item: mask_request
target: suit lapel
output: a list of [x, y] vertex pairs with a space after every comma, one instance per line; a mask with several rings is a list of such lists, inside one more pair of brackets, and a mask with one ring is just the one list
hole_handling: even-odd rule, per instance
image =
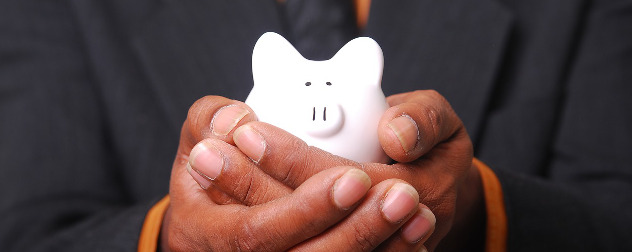
[[252, 86], [251, 59], [252, 48], [260, 35], [267, 31], [280, 31], [281, 27], [275, 1], [233, 1], [165, 1], [138, 31], [133, 43], [146, 73], [149, 77], [154, 89], [155, 94], [161, 101], [163, 108], [176, 129], [180, 127], [191, 104], [197, 99], [205, 95], [220, 95], [235, 99], [244, 100]]
[[501, 62], [505, 45], [511, 25], [511, 16], [509, 12], [490, 0], [475, 1], [463, 0], [444, 1], [438, 0], [417, 0], [397, 1], [398, 5], [389, 0], [373, 0], [369, 20], [365, 31], [366, 35], [373, 37], [382, 46], [385, 56], [385, 66], [383, 80], [383, 89], [387, 95], [421, 89], [435, 89], [445, 96], [462, 119], [475, 142]]

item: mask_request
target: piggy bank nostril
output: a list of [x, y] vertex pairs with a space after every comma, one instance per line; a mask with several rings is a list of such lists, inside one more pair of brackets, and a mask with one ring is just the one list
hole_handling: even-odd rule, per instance
[[[324, 104], [319, 104], [315, 106], [311, 106], [312, 113], [311, 117], [312, 121], [307, 120], [303, 121], [305, 128], [305, 133], [313, 137], [320, 138], [324, 138], [335, 135], [337, 133], [341, 130], [344, 123], [344, 113], [340, 105], [334, 104], [326, 103]], [[311, 109], [308, 107], [304, 109]]]
[[[323, 107], [323, 121], [327, 121], [327, 107]], [[312, 112], [312, 121], [316, 121], [316, 107], [313, 107]]]
[[[312, 107], [312, 121], [316, 121], [316, 107]], [[323, 107], [323, 121], [327, 121], [327, 107]]]

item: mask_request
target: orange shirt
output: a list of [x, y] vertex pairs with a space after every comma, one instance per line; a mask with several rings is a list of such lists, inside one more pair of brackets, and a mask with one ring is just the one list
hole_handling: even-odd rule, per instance
[[[480, 173], [483, 186], [487, 217], [486, 232], [485, 251], [490, 252], [495, 252], [506, 251], [507, 231], [507, 219], [504, 204], [502, 188], [498, 179], [491, 169], [482, 162], [474, 158], [473, 163]], [[160, 230], [163, 217], [169, 205], [169, 196], [167, 196], [152, 207], [149, 211], [144, 222], [139, 239], [138, 250], [142, 252], [151, 251], [156, 251], [158, 246]], [[356, 9], [357, 24], [360, 28], [364, 28], [368, 20], [370, 8], [370, 0], [354, 0]]]

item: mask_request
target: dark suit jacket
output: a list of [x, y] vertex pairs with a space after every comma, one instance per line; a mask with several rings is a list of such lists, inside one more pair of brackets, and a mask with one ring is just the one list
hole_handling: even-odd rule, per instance
[[[25, 0], [0, 2], [0, 217], [0, 251], [99, 251], [134, 250], [145, 213], [157, 199], [165, 195], [180, 128], [189, 106], [200, 96], [214, 94], [244, 100], [252, 85], [250, 64], [252, 48], [257, 38], [266, 31], [284, 32], [287, 26], [274, 1], [176, 1], [172, 0], [48, 1]], [[435, 89], [447, 97], [464, 122], [474, 142], [476, 156], [492, 167], [502, 183], [509, 223], [509, 248], [513, 251], [553, 251], [630, 250], [632, 237], [632, 5], [631, 1], [545, 0], [504, 1], [497, 0], [409, 1], [373, 0], [370, 19], [363, 35], [371, 36], [382, 46], [385, 57], [383, 88], [387, 95], [419, 89]]]

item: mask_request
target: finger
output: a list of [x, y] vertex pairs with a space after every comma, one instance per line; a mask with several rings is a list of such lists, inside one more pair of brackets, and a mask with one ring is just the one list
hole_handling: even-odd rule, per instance
[[199, 185], [201, 190], [205, 190], [210, 198], [214, 203], [222, 205], [229, 204], [233, 204], [242, 203], [242, 201], [234, 198], [230, 195], [226, 193], [219, 188], [209, 179], [208, 175], [204, 174], [199, 168], [195, 169], [191, 167], [190, 161], [186, 165], [186, 169], [189, 174]]
[[303, 141], [297, 137], [281, 129], [266, 123], [258, 122], [251, 122], [236, 129], [233, 136], [236, 146], [245, 154], [257, 163], [260, 168], [272, 177], [293, 188], [297, 187], [314, 174], [331, 167], [343, 165], [361, 167], [358, 163], [334, 155], [317, 148], [309, 146]]
[[418, 204], [419, 209], [402, 227], [398, 233], [396, 233], [380, 245], [378, 250], [385, 251], [422, 251], [427, 248], [425, 243], [435, 230], [436, 219], [434, 215], [426, 205]]
[[212, 137], [233, 144], [232, 139], [232, 133], [236, 127], [250, 121], [257, 120], [256, 116], [252, 110], [244, 102], [233, 100], [218, 96], [205, 96], [194, 103], [191, 107], [188, 112], [187, 118], [183, 126], [181, 136], [181, 146], [185, 150], [189, 150], [196, 144], [203, 139]]
[[[205, 197], [195, 193], [183, 193], [177, 190], [180, 194], [177, 201], [172, 202], [172, 210], [171, 214], [176, 221], [170, 221], [170, 225], [174, 225], [169, 233], [170, 238], [177, 241], [192, 240], [196, 241], [203, 240], [207, 244], [213, 244], [220, 246], [219, 250], [278, 251], [285, 250], [304, 240], [323, 232], [338, 222], [353, 210], [369, 189], [371, 183], [368, 175], [360, 170], [349, 167], [336, 167], [317, 174], [308, 180], [291, 194], [273, 201], [252, 207], [240, 205], [215, 205]], [[204, 232], [182, 232], [191, 228], [198, 229]]]
[[[225, 202], [231, 202], [223, 198], [226, 196], [236, 200], [240, 203], [247, 205], [255, 205], [264, 203], [291, 193], [292, 189], [271, 177], [255, 166], [253, 162], [238, 149], [234, 146], [230, 145], [223, 141], [215, 139], [204, 139], [192, 149], [188, 167], [187, 167], [190, 174], [203, 189], [207, 189], [216, 203]], [[218, 195], [217, 189], [223, 193]]]
[[283, 130], [269, 124], [261, 122], [251, 122], [235, 129], [234, 138], [236, 146], [245, 154], [258, 163], [258, 167], [270, 176], [291, 188], [295, 188], [312, 175], [330, 167], [342, 165], [354, 166], [362, 169], [369, 174], [375, 183], [391, 178], [400, 178], [422, 189], [421, 194], [429, 199], [433, 199], [432, 203], [444, 201], [448, 198], [435, 196], [453, 189], [450, 182], [454, 180], [451, 174], [455, 173], [459, 174], [458, 168], [463, 166], [462, 162], [471, 162], [471, 154], [465, 158], [459, 157], [452, 153], [471, 153], [471, 146], [467, 141], [453, 144], [441, 150], [437, 150], [436, 154], [412, 163], [390, 165], [376, 164], [360, 164], [307, 145], [304, 141]]
[[387, 154], [394, 160], [400, 162], [409, 162], [417, 159], [428, 152], [436, 145], [451, 138], [458, 131], [465, 129], [460, 119], [443, 96], [433, 90], [424, 90], [391, 96], [387, 100], [391, 107], [383, 115], [378, 125], [378, 137], [383, 148]]
[[410, 182], [419, 179], [428, 179], [419, 176], [419, 169], [410, 165], [397, 165], [393, 166], [378, 164], [361, 164], [332, 154], [315, 147], [309, 146], [299, 138], [275, 126], [261, 122], [250, 122], [236, 129], [233, 136], [235, 144], [242, 152], [255, 161], [260, 169], [275, 179], [292, 188], [296, 187], [315, 174], [330, 167], [343, 165], [358, 167], [369, 173], [373, 181], [377, 183], [390, 178], [399, 178]]
[[[418, 204], [419, 196], [412, 186], [400, 180], [391, 179], [382, 182], [373, 187], [367, 194], [366, 198], [355, 211], [337, 225], [326, 232], [298, 246], [296, 249], [310, 251], [322, 251], [326, 249], [337, 251], [353, 248], [354, 250], [369, 251], [374, 249], [392, 236], [402, 236], [397, 231], [419, 211]], [[422, 238], [412, 237], [413, 241], [394, 243], [397, 247], [407, 250], [418, 247], [417, 242]], [[420, 232], [407, 232], [415, 236]]]
[[[253, 219], [266, 219], [273, 215], [285, 216], [288, 221], [275, 221], [256, 226], [273, 226], [275, 230], [285, 232], [289, 230], [289, 234], [278, 233], [276, 234], [268, 232], [272, 235], [269, 240], [280, 240], [285, 236], [294, 237], [293, 241], [302, 241], [317, 235], [330, 228], [354, 210], [358, 203], [370, 189], [371, 181], [367, 174], [360, 170], [352, 167], [339, 167], [323, 171], [315, 175], [300, 186], [289, 196], [270, 203], [275, 203], [276, 207], [269, 207], [254, 214]], [[264, 229], [258, 231], [263, 232], [268, 231]], [[285, 250], [290, 247], [281, 248]], [[295, 242], [292, 246], [299, 243]]]
[[413, 165], [396, 165], [392, 166], [380, 164], [361, 164], [332, 154], [308, 145], [297, 137], [281, 129], [269, 124], [261, 122], [250, 122], [236, 129], [233, 136], [235, 144], [242, 152], [255, 161], [260, 169], [275, 179], [292, 188], [296, 188], [311, 176], [330, 167], [343, 165], [359, 167], [369, 174], [375, 183], [391, 178], [399, 178], [411, 182], [422, 179], [426, 181], [432, 178], [419, 176], [420, 169]]
[[[254, 112], [246, 105], [240, 101], [232, 100], [218, 96], [205, 96], [194, 103], [191, 107], [188, 112], [187, 118], [182, 127], [179, 146], [174, 164], [178, 169], [173, 169], [172, 175], [187, 174], [185, 167], [189, 160], [190, 152], [194, 145], [203, 139], [208, 138], [214, 138], [226, 141], [233, 145], [231, 125], [235, 124], [233, 128], [250, 121], [257, 120]], [[212, 186], [207, 190], [218, 203], [232, 203], [237, 202]], [[195, 183], [189, 186], [195, 187]]]

